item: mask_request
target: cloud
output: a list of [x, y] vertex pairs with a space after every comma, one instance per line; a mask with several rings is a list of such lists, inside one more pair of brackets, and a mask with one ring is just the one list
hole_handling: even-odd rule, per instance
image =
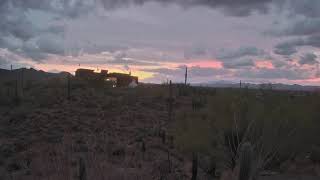
[[251, 59], [236, 59], [238, 60], [227, 61], [223, 62], [223, 67], [228, 69], [232, 69], [245, 68], [251, 67], [255, 65], [253, 60]]
[[315, 35], [319, 33], [320, 23], [320, 19], [316, 18], [304, 18], [297, 21], [291, 22], [287, 25], [285, 27], [271, 30], [268, 32], [266, 33], [275, 36], [298, 36]]
[[113, 59], [106, 62], [108, 64], [119, 65], [130, 66], [134, 65], [135, 66], [158, 66], [159, 64], [155, 62], [144, 61], [135, 59], [127, 55], [125, 51], [117, 51], [113, 53], [112, 52], [110, 53]]
[[316, 34], [318, 35], [310, 36], [309, 36], [305, 38], [299, 38], [293, 39], [280, 43], [279, 44], [275, 46], [274, 53], [276, 54], [289, 56], [290, 55], [297, 53], [297, 47], [306, 46], [310, 46], [318, 48], [320, 47], [320, 35]]
[[8, 60], [1, 56], [0, 57], [0, 67], [5, 66], [9, 64], [9, 61]]
[[313, 77], [314, 73], [311, 71], [306, 71], [301, 69], [289, 68], [285, 68], [281, 69], [277, 68], [278, 69], [262, 69], [256, 70], [258, 69], [252, 69], [249, 71], [244, 70], [238, 71], [233, 75], [236, 77], [248, 78], [257, 79], [274, 80], [278, 79], [295, 80], [304, 80]]
[[269, 5], [274, 0], [239, 0], [235, 1], [231, 0], [169, 0], [171, 1], [165, 0], [120, 0], [122, 1], [116, 0], [100, 0], [103, 6], [108, 9], [116, 8], [133, 5], [142, 5], [149, 2], [157, 2], [163, 4], [176, 4], [186, 8], [191, 8], [197, 6], [201, 6], [213, 8], [220, 9], [225, 13], [232, 16], [248, 16], [252, 14], [252, 12], [267, 13], [269, 9]]
[[[0, 13], [1, 18], [0, 25], [0, 37], [6, 37], [11, 36], [15, 38], [19, 39], [23, 41], [26, 41], [32, 38], [37, 32], [38, 31], [26, 17], [25, 14], [21, 13], [17, 10], [14, 10], [9, 13], [1, 12]], [[2, 10], [1, 6], [0, 8], [0, 12]]]
[[0, 49], [0, 68], [10, 69], [10, 65], [12, 65], [14, 69], [15, 68], [28, 67], [32, 67], [32, 65], [27, 64], [21, 57], [9, 51], [4, 49]]
[[[189, 67], [188, 70], [189, 77], [195, 78], [204, 77], [212, 77], [220, 75], [226, 75], [230, 72], [228, 70], [220, 68], [220, 69], [211, 68], [195, 66], [191, 66], [193, 67]], [[179, 67], [171, 69], [169, 68], [164, 68], [148, 69], [144, 69], [141, 71], [156, 73], [161, 75], [170, 76], [176, 77], [176, 76], [180, 77], [184, 76], [185, 72], [185, 66], [179, 66]]]
[[65, 51], [64, 50], [64, 45], [63, 40], [58, 40], [57, 38], [51, 37], [40, 37], [42, 38], [38, 39], [36, 43], [40, 51], [44, 53], [50, 54], [63, 55]]
[[317, 64], [318, 63], [316, 59], [317, 59], [317, 56], [313, 53], [307, 53], [303, 55], [299, 61], [300, 64], [302, 65], [306, 64], [311, 65]]
[[171, 69], [167, 68], [157, 68], [155, 69], [142, 69], [142, 71], [156, 73], [169, 76], [178, 76], [184, 74], [185, 70], [182, 68]]
[[302, 15], [306, 17], [312, 17], [310, 18], [320, 17], [320, 11], [319, 13], [320, 5], [320, 1], [316, 0], [302, 0], [304, 1], [298, 0], [287, 0], [287, 1], [285, 4], [286, 8], [290, 10], [292, 16], [293, 15]]
[[301, 41], [299, 40], [295, 40], [293, 41], [289, 41], [283, 42], [275, 46], [274, 52], [275, 54], [287, 56], [297, 53], [296, 45], [301, 43]]
[[16, 53], [24, 57], [30, 58], [38, 62], [47, 58], [48, 56], [48, 55], [40, 51], [40, 50], [36, 43], [32, 42], [26, 42], [24, 43], [23, 43], [22, 47], [14, 51]]
[[[2, 0], [0, 3], [0, 48], [8, 49], [10, 50], [31, 58], [35, 60], [46, 58], [48, 54], [63, 54], [63, 43], [55, 40], [55, 38], [45, 40], [41, 39], [34, 44], [34, 40], [45, 34], [59, 35], [61, 37], [65, 30], [63, 25], [54, 25], [49, 22], [41, 24], [46, 27], [41, 27], [33, 23], [33, 19], [29, 16], [36, 11], [40, 11], [45, 13], [43, 16], [53, 17], [52, 22], [55, 17], [70, 18], [74, 18], [90, 11], [88, 10], [93, 7], [93, 1], [73, 0], [26, 0]], [[11, 41], [16, 41], [16, 44], [12, 44]], [[45, 17], [36, 16], [40, 19]]]
[[186, 59], [190, 59], [199, 58], [206, 57], [208, 54], [208, 49], [206, 47], [202, 46], [196, 46], [189, 48], [184, 51], [184, 58]]
[[51, 26], [44, 28], [46, 29], [41, 30], [43, 31], [41, 32], [48, 33], [54, 34], [61, 35], [63, 36], [65, 32], [65, 26], [63, 25], [50, 25]]
[[196, 66], [192, 66], [194, 67], [189, 68], [189, 72], [190, 76], [203, 77], [211, 77], [219, 75], [226, 75], [228, 72], [228, 70], [220, 68], [219, 69], [213, 68], [209, 68]]
[[265, 54], [266, 53], [262, 50], [255, 47], [241, 47], [241, 48], [234, 50], [227, 50], [223, 49], [217, 56], [218, 59], [223, 60], [237, 59], [240, 58], [247, 56], [260, 56]]
[[121, 65], [126, 65], [143, 66], [155, 66], [159, 65], [158, 63], [150, 62], [141, 61], [128, 58], [125, 58], [121, 59], [117, 59], [109, 61], [106, 61], [106, 64]]

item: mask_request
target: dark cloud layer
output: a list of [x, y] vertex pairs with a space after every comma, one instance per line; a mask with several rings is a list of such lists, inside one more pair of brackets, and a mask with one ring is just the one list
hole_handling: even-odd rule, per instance
[[236, 0], [238, 1], [230, 0], [120, 0], [122, 1], [116, 0], [100, 0], [100, 1], [104, 6], [107, 9], [120, 7], [132, 5], [142, 5], [149, 2], [156, 2], [164, 4], [177, 4], [182, 6], [188, 8], [196, 6], [201, 6], [213, 8], [218, 8], [223, 10], [226, 14], [236, 16], [247, 16], [251, 14], [252, 12], [256, 11], [261, 13], [265, 13], [268, 12], [269, 7], [268, 5], [274, 0]]
[[299, 62], [300, 64], [305, 65], [303, 64], [313, 65], [318, 63], [316, 59], [317, 59], [317, 55], [316, 55], [313, 53], [308, 53], [304, 54], [301, 58]]
[[319, 12], [320, 5], [320, 1], [318, 0], [287, 0], [286, 3], [287, 8], [289, 9], [292, 15], [302, 15], [306, 17], [312, 17], [310, 18], [320, 17], [320, 10]]
[[283, 29], [278, 30], [274, 30], [274, 31], [270, 33], [271, 35], [282, 36], [300, 36], [311, 35], [315, 35], [319, 33], [320, 23], [320, 19], [316, 18], [317, 19], [311, 18], [304, 18], [306, 19], [299, 20], [294, 22]]
[[298, 69], [261, 69], [257, 70], [253, 69], [254, 70], [246, 71], [244, 70], [238, 71], [235, 73], [235, 77], [249, 78], [256, 79], [261, 79], [272, 80], [277, 79], [296, 80], [301, 80], [308, 79], [313, 76], [313, 72], [308, 71], [308, 72]]
[[247, 56], [261, 56], [265, 54], [265, 52], [264, 51], [259, 49], [255, 47], [240, 47], [239, 49], [233, 50], [224, 50], [219, 54], [218, 54], [217, 58], [220, 60], [225, 60], [236, 59], [241, 58]]
[[298, 38], [289, 40], [276, 45], [274, 52], [275, 53], [280, 55], [284, 55], [288, 56], [297, 53], [297, 47], [306, 46], [310, 46], [318, 48], [320, 47], [320, 35], [316, 35], [312, 36], [308, 36], [305, 38]]
[[251, 67], [255, 65], [253, 60], [251, 59], [236, 59], [238, 60], [230, 61], [223, 62], [223, 67], [229, 69], [245, 68]]

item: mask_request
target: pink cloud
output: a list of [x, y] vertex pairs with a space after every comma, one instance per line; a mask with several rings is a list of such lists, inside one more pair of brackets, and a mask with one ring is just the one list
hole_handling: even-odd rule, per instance
[[256, 61], [255, 63], [255, 67], [258, 68], [270, 69], [274, 69], [274, 67], [271, 61], [265, 60], [263, 61]]
[[194, 60], [196, 61], [187, 64], [188, 67], [193, 67], [195, 66], [203, 68], [210, 68], [219, 69], [223, 68], [222, 62], [215, 60], [200, 60], [198, 61]]

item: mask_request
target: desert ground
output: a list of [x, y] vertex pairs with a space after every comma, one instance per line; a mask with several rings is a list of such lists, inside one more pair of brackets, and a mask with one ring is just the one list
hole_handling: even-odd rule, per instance
[[164, 84], [158, 85], [142, 84], [136, 88], [114, 88], [91, 85], [82, 82], [72, 81], [70, 90], [63, 80], [54, 79], [43, 82], [26, 83], [17, 93], [11, 85], [1, 85], [0, 114], [0, 179], [21, 180], [99, 180], [170, 179], [191, 179], [194, 173], [194, 163], [196, 158], [197, 175], [195, 179], [238, 179], [239, 159], [237, 154], [233, 165], [226, 141], [222, 134], [233, 128], [246, 130], [247, 134], [240, 137], [253, 143], [254, 166], [259, 167], [257, 178], [263, 180], [279, 179], [297, 180], [295, 179], [314, 180], [320, 178], [319, 119], [320, 95], [315, 92], [276, 92], [269, 89], [252, 90], [246, 89], [223, 89], [194, 87]]

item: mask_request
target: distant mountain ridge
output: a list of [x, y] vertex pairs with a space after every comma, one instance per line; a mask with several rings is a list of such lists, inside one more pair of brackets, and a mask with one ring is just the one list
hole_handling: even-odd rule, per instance
[[[301, 91], [315, 91], [320, 89], [320, 86], [307, 86], [295, 84], [292, 85], [279, 83], [264, 83], [260, 84], [248, 83], [242, 83], [241, 86], [242, 88], [247, 87], [250, 89], [270, 88], [274, 90], [282, 90]], [[199, 83], [193, 84], [191, 85], [196, 86], [215, 87], [218, 88], [238, 88], [240, 87], [240, 83], [236, 83], [228, 81], [216, 81], [218, 82]]]
[[25, 68], [21, 68], [19, 69], [10, 70], [4, 69], [0, 69], [0, 82], [10, 81], [15, 80], [18, 78], [21, 78], [23, 75], [23, 79], [26, 81], [32, 80], [37, 81], [46, 80], [51, 78], [60, 77], [66, 77], [68, 74], [68, 72], [55, 73], [51, 73], [40, 70], [38, 70], [31, 68], [29, 69]]

